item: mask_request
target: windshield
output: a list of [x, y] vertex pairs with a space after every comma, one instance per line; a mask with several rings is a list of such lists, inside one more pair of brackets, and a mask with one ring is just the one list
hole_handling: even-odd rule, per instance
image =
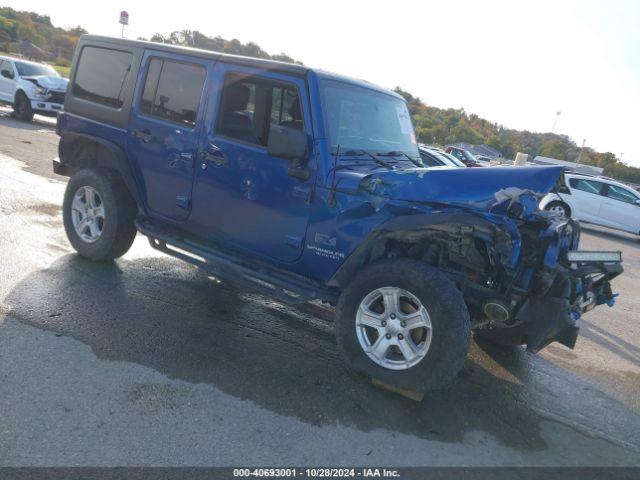
[[54, 76], [58, 77], [60, 76], [51, 66], [47, 65], [35, 64], [31, 63], [15, 62], [18, 73], [21, 77], [32, 76]]
[[480, 163], [480, 160], [471, 152], [467, 150], [464, 151], [469, 160], [474, 162], [476, 163]]
[[401, 99], [388, 94], [336, 81], [322, 81], [321, 91], [325, 112], [325, 120], [332, 152], [336, 151], [339, 145], [340, 152], [363, 150], [372, 153], [401, 152], [413, 158], [419, 158], [418, 150], [413, 127], [406, 103]]

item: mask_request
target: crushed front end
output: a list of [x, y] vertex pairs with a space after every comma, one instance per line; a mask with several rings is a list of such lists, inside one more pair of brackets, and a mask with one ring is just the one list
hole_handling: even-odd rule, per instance
[[[475, 331], [500, 343], [526, 344], [529, 351], [537, 352], [555, 340], [571, 348], [575, 345], [580, 316], [599, 305], [613, 306], [615, 298], [610, 281], [623, 272], [620, 252], [579, 252], [580, 227], [577, 221], [562, 219], [538, 208], [540, 198], [564, 185], [563, 169], [555, 167], [497, 167], [478, 169], [425, 169], [377, 171], [360, 177], [357, 192], [369, 202], [377, 215], [386, 218], [374, 230], [368, 242], [357, 249], [333, 279], [338, 284], [362, 264], [386, 257], [411, 257], [425, 262], [446, 273], [462, 291]], [[354, 217], [362, 219], [362, 210], [356, 208], [342, 212], [338, 220], [351, 222]], [[356, 175], [342, 172], [345, 185]]]
[[536, 353], [554, 340], [572, 349], [575, 345], [578, 329], [578, 321], [583, 314], [599, 305], [613, 306], [616, 296], [612, 291], [610, 281], [623, 272], [621, 252], [579, 252], [580, 226], [575, 220], [564, 220], [537, 209], [538, 196], [530, 192], [503, 192], [503, 198], [491, 210], [491, 214], [501, 216], [503, 221], [493, 218], [510, 237], [510, 245], [497, 244], [487, 237], [483, 239], [484, 246], [474, 243], [489, 259], [489, 268], [484, 270], [484, 274], [457, 275], [477, 328], [496, 332], [513, 343], [526, 344], [529, 351]]

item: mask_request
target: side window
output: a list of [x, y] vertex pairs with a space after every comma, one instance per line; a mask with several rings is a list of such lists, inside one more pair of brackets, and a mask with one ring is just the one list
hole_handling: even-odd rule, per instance
[[229, 75], [224, 83], [216, 133], [246, 142], [264, 146], [267, 145], [271, 125], [280, 125], [303, 130], [302, 112], [297, 88], [264, 78], [252, 77], [241, 77], [237, 75]]
[[82, 50], [75, 76], [72, 91], [74, 96], [96, 103], [119, 109], [123, 104], [123, 87], [128, 74], [131, 70], [132, 54], [128, 52], [87, 46]]
[[150, 61], [140, 103], [141, 112], [179, 124], [191, 127], [195, 125], [206, 76], [206, 71], [203, 66], [153, 58]]
[[621, 187], [615, 185], [609, 184], [606, 196], [613, 199], [628, 203], [634, 204], [638, 199], [633, 193]]
[[[10, 79], [14, 78], [14, 71], [12, 65], [7, 61], [3, 60], [1, 61], [0, 62], [0, 72], [8, 72], [8, 77], [4, 78], [10, 78]], [[2, 76], [4, 77], [4, 73]]]
[[601, 194], [602, 190], [604, 184], [600, 182], [578, 178], [571, 178], [569, 182], [571, 187], [572, 188], [583, 191], [589, 193], [598, 195]]

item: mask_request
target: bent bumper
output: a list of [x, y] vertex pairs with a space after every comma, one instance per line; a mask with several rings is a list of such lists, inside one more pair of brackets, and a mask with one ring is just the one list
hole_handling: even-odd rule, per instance
[[34, 112], [48, 114], [56, 114], [63, 110], [63, 104], [52, 102], [37, 100], [31, 100], [31, 107]]
[[526, 300], [516, 315], [516, 323], [523, 324], [528, 351], [535, 353], [552, 342], [556, 341], [570, 348], [574, 348], [579, 328], [578, 321], [582, 315], [599, 305], [613, 306], [617, 295], [612, 292], [610, 281], [623, 272], [620, 254], [616, 251], [621, 261], [607, 262], [588, 260], [572, 262], [569, 268], [559, 270], [552, 286], [545, 295], [533, 296]]

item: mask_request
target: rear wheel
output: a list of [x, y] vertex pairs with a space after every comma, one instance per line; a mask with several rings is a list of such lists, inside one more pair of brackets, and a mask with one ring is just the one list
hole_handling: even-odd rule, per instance
[[451, 281], [438, 270], [423, 263], [409, 259], [392, 259], [379, 262], [368, 267], [358, 274], [342, 293], [336, 309], [336, 335], [339, 347], [348, 365], [355, 370], [394, 386], [417, 390], [442, 388], [450, 384], [464, 364], [469, 344], [470, 330], [468, 312], [460, 292]]
[[31, 107], [31, 102], [23, 92], [19, 91], [16, 95], [14, 106], [14, 115], [16, 119], [24, 121], [32, 121], [34, 113]]
[[137, 209], [135, 204], [124, 184], [118, 175], [107, 170], [85, 169], [74, 173], [67, 185], [63, 205], [63, 218], [67, 237], [74, 248], [80, 255], [93, 260], [108, 260], [122, 256], [128, 251], [136, 235], [134, 220]]
[[563, 219], [567, 219], [571, 218], [571, 210], [569, 206], [565, 203], [560, 201], [551, 201], [544, 209], [554, 214]]

